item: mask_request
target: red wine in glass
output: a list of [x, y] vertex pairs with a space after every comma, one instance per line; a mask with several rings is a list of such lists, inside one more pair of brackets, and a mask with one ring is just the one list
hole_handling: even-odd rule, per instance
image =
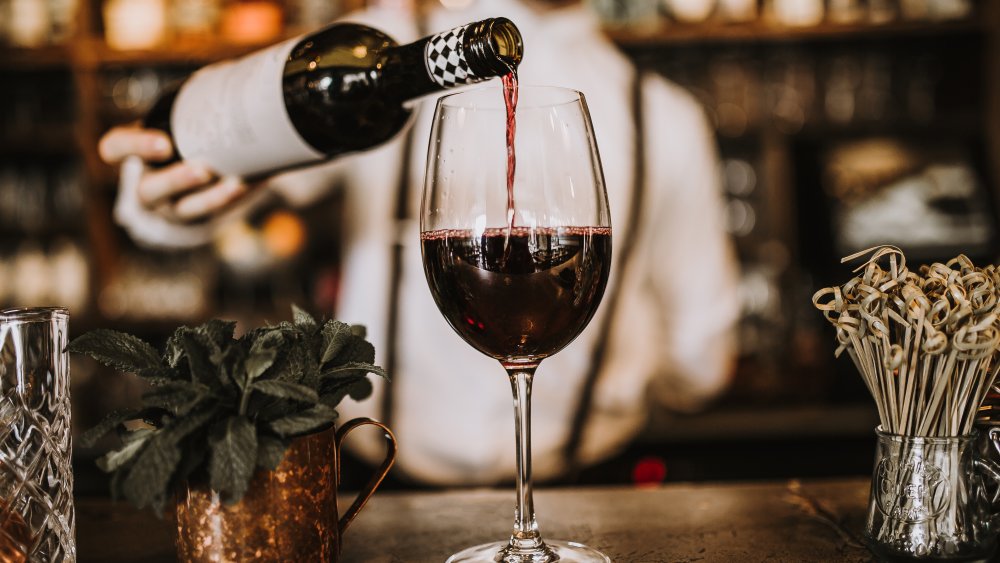
[[497, 359], [540, 359], [556, 353], [572, 341], [589, 322], [602, 298], [608, 279], [611, 261], [611, 229], [604, 227], [575, 227], [535, 229], [516, 227], [512, 229], [492, 228], [477, 236], [468, 230], [447, 230], [424, 232], [421, 237], [425, 274], [436, 303], [449, 323], [464, 340], [483, 353]]

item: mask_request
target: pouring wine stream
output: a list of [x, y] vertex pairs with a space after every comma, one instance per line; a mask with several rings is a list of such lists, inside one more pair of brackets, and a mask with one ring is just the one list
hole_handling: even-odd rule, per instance
[[504, 246], [503, 263], [509, 256], [510, 247], [509, 243], [515, 220], [514, 180], [516, 165], [515, 143], [516, 127], [516, 109], [518, 97], [518, 81], [516, 68], [511, 67], [509, 72], [502, 77], [503, 93], [506, 111], [507, 187], [507, 229]]

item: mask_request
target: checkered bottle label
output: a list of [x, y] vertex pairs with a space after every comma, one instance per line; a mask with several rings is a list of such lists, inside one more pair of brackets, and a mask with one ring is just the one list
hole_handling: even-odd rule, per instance
[[425, 53], [428, 72], [432, 79], [439, 85], [445, 88], [449, 88], [457, 85], [475, 83], [484, 78], [476, 76], [469, 66], [464, 51], [464, 38], [467, 26], [462, 26], [433, 36], [427, 41]]

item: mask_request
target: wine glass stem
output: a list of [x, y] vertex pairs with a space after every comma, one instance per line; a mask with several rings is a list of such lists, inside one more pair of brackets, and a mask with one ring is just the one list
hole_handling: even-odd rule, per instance
[[525, 561], [544, 561], [551, 552], [542, 541], [535, 517], [531, 473], [530, 414], [531, 385], [538, 363], [526, 364], [503, 363], [510, 380], [513, 394], [515, 414], [516, 460], [517, 472], [516, 483], [517, 495], [514, 527], [508, 548], [512, 555], [526, 556]]

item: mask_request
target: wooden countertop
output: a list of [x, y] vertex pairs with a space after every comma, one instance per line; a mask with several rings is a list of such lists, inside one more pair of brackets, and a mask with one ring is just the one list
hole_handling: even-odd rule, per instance
[[[605, 552], [616, 562], [639, 563], [664, 562], [789, 562], [812, 561], [866, 562], [874, 560], [859, 540], [868, 493], [868, 479], [732, 484], [673, 484], [652, 488], [610, 487], [536, 490], [536, 510], [543, 537], [579, 540]], [[442, 562], [449, 554], [471, 545], [508, 538], [513, 512], [513, 491], [492, 489], [437, 492], [385, 492], [376, 494], [345, 535], [342, 563]], [[155, 563], [175, 561], [170, 520], [158, 520], [149, 512], [101, 499], [77, 499], [78, 554], [80, 563]]]

